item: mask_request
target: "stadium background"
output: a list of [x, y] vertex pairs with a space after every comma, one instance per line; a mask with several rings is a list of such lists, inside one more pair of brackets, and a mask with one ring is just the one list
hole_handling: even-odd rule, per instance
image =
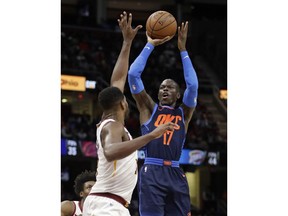
[[[157, 10], [167, 10], [175, 16], [178, 22], [189, 20], [189, 37], [187, 41], [187, 48], [198, 75], [199, 81], [199, 90], [198, 105], [189, 128], [184, 148], [200, 161], [185, 161], [181, 165], [186, 172], [190, 187], [191, 205], [193, 215], [227, 215], [227, 90], [227, 2], [222, 0], [211, 0], [153, 1], [149, 0], [139, 1], [126, 0], [122, 1], [95, 1], [61, 0], [61, 138], [61, 200], [68, 199], [77, 199], [73, 189], [73, 182], [77, 174], [86, 169], [95, 170], [97, 159], [94, 148], [95, 142], [95, 125], [98, 121], [101, 113], [97, 105], [97, 94], [108, 85], [112, 70], [121, 48], [122, 38], [116, 20], [123, 10], [133, 13], [133, 25], [141, 24], [145, 27], [145, 21], [151, 13]], [[165, 77], [171, 77], [181, 84], [184, 83], [176, 36], [171, 42], [157, 48], [149, 58], [145, 72], [142, 77], [145, 87], [154, 98], [159, 84]], [[127, 85], [125, 92], [129, 101], [131, 112], [130, 116], [126, 123], [128, 129], [134, 138], [139, 135], [138, 113]], [[146, 41], [143, 28], [134, 40], [131, 51], [130, 62], [134, 60]], [[135, 192], [131, 209], [131, 215], [137, 215], [137, 193]], [[74, 87], [76, 82], [82, 83], [83, 89], [67, 90]], [[83, 79], [78, 79], [80, 75]]]

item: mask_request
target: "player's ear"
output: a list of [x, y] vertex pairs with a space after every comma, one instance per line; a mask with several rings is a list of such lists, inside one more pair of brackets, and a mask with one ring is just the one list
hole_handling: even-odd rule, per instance
[[178, 91], [177, 96], [177, 101], [181, 96], [181, 95]]
[[80, 197], [82, 198], [84, 196], [84, 192], [82, 190], [79, 194]]
[[122, 101], [121, 99], [120, 105], [121, 109], [125, 109], [125, 103], [124, 98]]

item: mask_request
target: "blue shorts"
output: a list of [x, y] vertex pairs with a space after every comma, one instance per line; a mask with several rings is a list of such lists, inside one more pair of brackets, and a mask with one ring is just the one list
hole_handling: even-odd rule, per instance
[[190, 215], [190, 200], [189, 189], [187, 181], [185, 174], [181, 168], [163, 165], [144, 164], [141, 169], [139, 177], [139, 183], [138, 187], [139, 193], [139, 208], [140, 216], [185, 216]]

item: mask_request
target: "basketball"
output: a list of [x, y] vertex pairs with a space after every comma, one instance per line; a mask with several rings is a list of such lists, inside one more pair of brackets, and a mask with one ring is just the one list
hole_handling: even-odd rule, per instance
[[153, 39], [161, 39], [166, 37], [167, 36], [172, 36], [172, 37], [176, 34], [177, 28], [177, 23], [175, 18], [173, 15], [166, 11], [156, 11], [149, 16], [146, 22], [146, 30], [149, 36]]

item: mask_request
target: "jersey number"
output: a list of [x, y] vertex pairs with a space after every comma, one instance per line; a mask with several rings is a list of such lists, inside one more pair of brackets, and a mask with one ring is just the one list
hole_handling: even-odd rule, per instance
[[163, 134], [163, 144], [165, 145], [169, 145], [173, 135], [174, 131], [170, 132], [172, 131], [167, 131], [167, 132]]
[[[175, 122], [177, 124], [180, 119], [180, 121], [182, 120], [181, 116], [174, 116], [170, 114], [160, 114], [157, 118], [154, 124], [154, 126], [158, 127], [159, 125], [164, 124], [168, 122]], [[169, 145], [173, 135], [174, 131], [173, 132], [169, 131], [167, 131], [167, 132], [163, 134], [163, 144], [165, 145]], [[178, 126], [173, 129], [178, 130], [180, 129], [180, 128], [179, 124]]]

